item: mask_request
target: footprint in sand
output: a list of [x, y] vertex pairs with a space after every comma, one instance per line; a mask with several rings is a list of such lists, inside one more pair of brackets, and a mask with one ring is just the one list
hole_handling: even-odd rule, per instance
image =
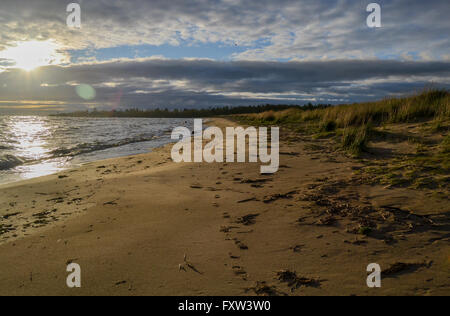
[[249, 249], [247, 245], [239, 240], [235, 240], [235, 243], [240, 250], [247, 250]]

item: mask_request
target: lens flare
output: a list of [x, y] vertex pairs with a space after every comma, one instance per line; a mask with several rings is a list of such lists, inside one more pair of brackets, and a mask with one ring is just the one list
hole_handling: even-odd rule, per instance
[[91, 100], [95, 98], [96, 97], [96, 93], [95, 89], [91, 86], [86, 84], [81, 84], [76, 87], [76, 91], [80, 98], [87, 100]]

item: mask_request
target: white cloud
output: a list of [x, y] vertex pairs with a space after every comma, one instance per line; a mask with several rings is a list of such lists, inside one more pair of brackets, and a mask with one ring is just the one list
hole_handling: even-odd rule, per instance
[[[215, 43], [222, 42], [249, 48], [243, 53], [233, 56], [237, 59], [298, 59], [311, 60], [345, 58], [368, 58], [387, 55], [402, 58], [406, 52], [415, 52], [424, 58], [441, 59], [448, 53], [450, 45], [446, 34], [450, 33], [450, 9], [447, 1], [437, 0], [422, 1], [414, 0], [379, 1], [382, 6], [383, 28], [375, 30], [364, 25], [367, 15], [365, 1], [343, 0], [267, 0], [251, 1], [237, 0], [233, 1], [225, 0], [208, 1], [162, 0], [100, 0], [80, 1], [82, 12], [82, 30], [70, 29], [65, 24], [66, 14], [64, 1], [54, 0], [26, 1], [2, 0], [0, 4], [0, 20], [2, 24], [0, 31], [0, 46], [8, 46], [18, 41], [54, 39], [66, 48], [74, 49], [115, 47], [122, 45], [150, 44], [155, 45], [169, 44], [177, 46], [185, 42]], [[269, 41], [269, 45], [260, 47], [263, 40]]]

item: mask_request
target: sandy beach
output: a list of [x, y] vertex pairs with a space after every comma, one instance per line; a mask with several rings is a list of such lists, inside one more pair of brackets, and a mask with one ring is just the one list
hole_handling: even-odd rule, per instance
[[[357, 161], [327, 149], [326, 140], [312, 140], [284, 133], [280, 146], [280, 170], [272, 175], [260, 175], [258, 163], [173, 163], [170, 157], [170, 145], [146, 154], [91, 163], [62, 173], [6, 185], [0, 187], [0, 295], [424, 295], [450, 295], [450, 262], [448, 200], [431, 198], [424, 191], [365, 184], [357, 171], [362, 167]], [[78, 263], [82, 270], [82, 288], [70, 290], [66, 285], [66, 265], [72, 262]], [[371, 289], [366, 286], [367, 265], [377, 262], [384, 270], [381, 288]], [[375, 234], [359, 234], [358, 230], [369, 217], [378, 226]], [[236, 123], [217, 118], [213, 123], [219, 127]]]

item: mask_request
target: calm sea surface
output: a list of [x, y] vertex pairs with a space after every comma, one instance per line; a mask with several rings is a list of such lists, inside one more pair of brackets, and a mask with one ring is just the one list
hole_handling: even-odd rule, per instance
[[32, 116], [0, 116], [0, 184], [51, 174], [85, 163], [105, 159], [131, 155], [148, 152], [153, 148], [169, 143], [172, 129], [177, 126], [185, 126], [192, 129], [193, 121], [189, 119], [164, 119], [142, 118], [67, 118]]

